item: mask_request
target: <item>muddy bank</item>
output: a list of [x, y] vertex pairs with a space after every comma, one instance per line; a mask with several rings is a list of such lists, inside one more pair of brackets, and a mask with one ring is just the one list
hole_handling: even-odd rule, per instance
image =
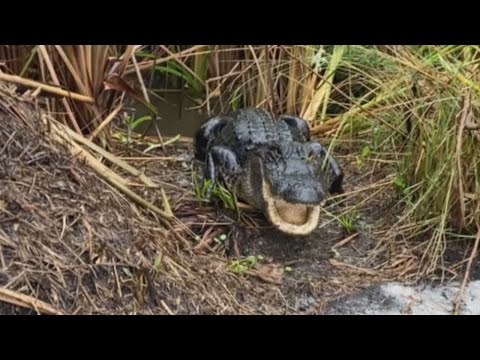
[[[262, 214], [243, 208], [240, 219], [232, 212], [204, 202], [195, 195], [192, 182], [197, 173], [192, 158], [192, 143], [182, 140], [144, 152], [155, 139], [137, 139], [127, 147], [119, 147], [117, 156], [133, 165], [165, 190], [175, 217], [170, 227], [165, 227], [155, 214], [130, 200], [50, 138], [48, 127], [42, 127], [38, 114], [29, 107], [11, 101], [0, 116], [0, 205], [0, 313], [38, 313], [34, 306], [21, 309], [1, 293], [3, 289], [44, 302], [65, 314], [321, 314], [334, 308], [327, 305], [340, 298], [347, 309], [356, 309], [346, 298], [360, 289], [394, 277], [367, 257], [379, 242], [374, 231], [386, 224], [386, 215], [395, 216], [397, 202], [388, 177], [389, 170], [381, 166], [368, 170], [356, 168], [351, 148], [339, 148], [337, 155], [345, 170], [345, 191], [352, 193], [343, 204], [332, 202], [325, 208], [319, 228], [307, 238], [296, 238], [283, 235], [271, 228]], [[135, 193], [158, 207], [163, 207], [160, 189], [143, 186], [138, 179], [107, 162]], [[348, 221], [342, 225], [338, 217]]]
[[[50, 138], [48, 127], [43, 127], [37, 113], [29, 106], [12, 100], [1, 116], [0, 129], [0, 186], [0, 287], [44, 302], [63, 313], [73, 314], [321, 314], [325, 302], [352, 291], [359, 285], [374, 282], [381, 273], [360, 271], [341, 264], [359, 264], [364, 252], [373, 245], [367, 227], [357, 229], [362, 235], [333, 252], [332, 247], [349, 236], [334, 218], [324, 213], [320, 228], [308, 238], [297, 239], [280, 236], [268, 226], [262, 214], [247, 210], [243, 211], [243, 220], [239, 221], [234, 214], [199, 200], [192, 189], [191, 143], [181, 141], [144, 153], [147, 144], [134, 143], [115, 154], [138, 168], [165, 190], [176, 218], [167, 229], [154, 213], [131, 201], [114, 187], [104, 181], [91, 169]], [[160, 190], [142, 186], [138, 179], [105, 161], [123, 178], [133, 191], [158, 207], [163, 207]], [[346, 190], [363, 185], [358, 177], [349, 172]], [[36, 309], [21, 310], [4, 300], [0, 312], [15, 313]], [[367, 195], [367, 191], [349, 200], [358, 203]], [[327, 211], [344, 211], [333, 203]]]

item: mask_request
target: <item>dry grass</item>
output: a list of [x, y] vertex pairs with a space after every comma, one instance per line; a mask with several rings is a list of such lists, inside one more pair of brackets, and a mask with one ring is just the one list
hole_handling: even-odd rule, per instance
[[[313, 134], [329, 144], [329, 150], [345, 163], [358, 168], [348, 181], [353, 188], [343, 201], [347, 205], [342, 211], [332, 213], [340, 222], [349, 223], [352, 211], [377, 200], [384, 212], [376, 214], [379, 225], [373, 232], [379, 241], [368, 259], [382, 260], [376, 271], [383, 269], [409, 279], [435, 275], [448, 269], [459, 276], [460, 263], [452, 267], [443, 261], [445, 253], [459, 245], [470, 250], [478, 231], [479, 217], [478, 175], [479, 171], [478, 134], [479, 95], [478, 76], [479, 48], [475, 46], [301, 46], [199, 45], [191, 46], [155, 45], [150, 49], [132, 46], [0, 46], [0, 79], [23, 86], [20, 90], [49, 114], [104, 148], [116, 150], [110, 127], [119, 120], [125, 95], [148, 107], [155, 118], [156, 111], [148, 102], [152, 94], [148, 78], [152, 69], [178, 88], [187, 88], [188, 95], [194, 97], [202, 108], [213, 114], [244, 106], [261, 106], [276, 114], [287, 112], [303, 116], [310, 121]], [[202, 207], [189, 207], [171, 178], [166, 177], [160, 185], [167, 191], [174, 214], [191, 212], [192, 222], [209, 223], [210, 213], [202, 214]], [[117, 173], [121, 173], [138, 195], [163, 210], [165, 204], [158, 190], [147, 186], [124, 167], [110, 164]], [[178, 255], [178, 243], [185, 247], [196, 237], [175, 218], [173, 227], [185, 232], [173, 241], [163, 240], [162, 244]], [[147, 214], [150, 222], [153, 215], [142, 206], [129, 205], [128, 215], [137, 222]], [[5, 149], [16, 142], [15, 123], [10, 130], [4, 127]], [[115, 203], [131, 204], [115, 189], [104, 185]], [[86, 186], [82, 188], [85, 203], [100, 196]], [[184, 283], [183, 272], [172, 266], [175, 282]], [[382, 202], [386, 192], [396, 210], [390, 212]], [[166, 238], [176, 232], [149, 222], [148, 227], [161, 228]], [[201, 249], [210, 247], [213, 236], [205, 236]], [[154, 234], [146, 230], [139, 230], [146, 242]], [[121, 267], [113, 266], [119, 281], [123, 279]], [[92, 173], [76, 163], [83, 175]], [[378, 171], [386, 172], [378, 183]], [[168, 158], [168, 154], [160, 152], [157, 157]], [[102, 154], [86, 146], [96, 156]], [[174, 306], [167, 302], [163, 309]], [[31, 202], [42, 209], [41, 203]], [[65, 227], [63, 221], [55, 226]], [[166, 166], [166, 172], [174, 170]], [[75, 254], [83, 248], [75, 248]], [[182, 263], [181, 267], [191, 269]]]
[[[225, 216], [217, 217], [214, 212], [193, 197], [191, 187], [174, 178], [178, 173], [185, 182], [185, 175], [169, 165], [169, 158], [159, 163], [158, 174], [150, 172], [149, 180], [164, 187], [176, 218], [169, 226], [164, 225], [155, 212], [132, 201], [115, 187], [99, 177], [92, 164], [72, 155], [70, 144], [55, 140], [53, 124], [44, 123], [41, 109], [29, 100], [23, 100], [3, 86], [0, 105], [0, 253], [0, 313], [19, 312], [6, 304], [27, 308], [26, 313], [99, 314], [268, 314], [303, 313], [296, 304], [305, 292], [315, 294], [316, 301], [308, 311], [317, 314], [326, 298], [339, 296], [365, 282], [375, 280], [376, 274], [359, 271], [359, 267], [343, 267], [337, 263], [329, 265], [326, 258], [324, 271], [331, 271], [330, 266], [339, 266], [338, 274], [327, 278], [316, 272], [314, 281], [308, 274], [285, 279], [284, 269], [291, 261], [270, 260], [258, 261], [256, 266], [237, 273], [245, 260], [230, 258], [224, 254], [223, 246], [214, 239], [229, 230], [228, 238], [235, 243], [236, 232], [233, 220]], [[160, 188], [142, 184], [135, 172], [110, 163], [110, 167], [141, 197], [163, 207]], [[347, 281], [350, 272], [357, 283]], [[312, 266], [318, 267], [318, 260], [312, 260]], [[84, 146], [82, 151], [92, 151]]]
[[191, 256], [189, 249], [181, 251], [171, 232], [155, 220], [155, 216], [132, 203], [114, 188], [101, 180], [89, 167], [72, 157], [68, 149], [51, 140], [48, 128], [44, 126], [38, 114], [26, 105], [17, 104], [14, 109], [2, 109], [2, 120], [0, 124], [0, 156], [3, 166], [0, 178], [0, 252], [2, 288], [38, 299], [65, 313], [195, 313], [256, 312], [255, 306], [239, 303], [230, 292], [214, 290], [228, 285], [232, 291], [243, 283], [226, 271], [224, 261]]

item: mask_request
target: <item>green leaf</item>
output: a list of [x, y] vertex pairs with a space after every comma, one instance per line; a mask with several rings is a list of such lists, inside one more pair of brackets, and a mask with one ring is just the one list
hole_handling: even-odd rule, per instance
[[122, 270], [128, 278], [129, 277], [133, 277], [133, 276], [129, 269], [125, 267], [123, 267]]
[[406, 188], [406, 184], [404, 179], [402, 177], [396, 176], [393, 182], [396, 187], [400, 190], [404, 190]]
[[152, 117], [148, 115], [139, 118], [132, 122], [131, 125], [130, 124], [132, 130], [133, 130], [137, 127], [142, 123], [146, 121], [151, 121], [152, 119]]
[[160, 256], [156, 258], [154, 262], [154, 267], [156, 270], [160, 270], [159, 269], [161, 265], [161, 258]]
[[369, 152], [370, 154], [370, 149], [368, 145], [367, 145], [362, 148], [362, 151], [361, 156], [364, 160], [367, 156], [368, 158]]

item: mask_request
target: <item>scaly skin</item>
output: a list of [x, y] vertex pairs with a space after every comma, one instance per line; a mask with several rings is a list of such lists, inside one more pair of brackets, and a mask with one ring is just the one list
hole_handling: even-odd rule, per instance
[[[217, 180], [221, 181], [241, 199], [265, 213], [272, 223], [283, 232], [299, 235], [307, 235], [317, 227], [320, 208], [329, 193], [342, 193], [343, 172], [333, 157], [327, 155], [325, 148], [319, 143], [310, 141], [309, 125], [304, 120], [296, 117], [284, 115], [276, 122], [263, 110], [252, 108], [246, 108], [227, 115], [211, 118], [201, 128], [195, 137], [195, 157], [206, 164], [206, 179], [212, 180], [209, 193]], [[326, 167], [321, 166], [326, 159]]]

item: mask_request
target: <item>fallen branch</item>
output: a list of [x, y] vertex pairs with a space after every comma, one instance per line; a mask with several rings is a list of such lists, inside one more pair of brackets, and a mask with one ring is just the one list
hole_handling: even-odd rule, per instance
[[202, 253], [204, 249], [204, 248], [208, 248], [210, 244], [214, 241], [215, 237], [221, 233], [223, 229], [217, 229], [217, 231], [214, 231], [214, 227], [210, 227], [203, 235], [200, 241], [193, 247], [193, 251], [197, 253]]
[[76, 141], [88, 147], [114, 164], [118, 166], [132, 175], [137, 177], [146, 185], [153, 188], [157, 188], [160, 186], [154, 182], [144, 174], [124, 161], [90, 141], [81, 135], [72, 130], [68, 127], [60, 123], [52, 117], [48, 117], [48, 119], [58, 126], [61, 130], [65, 132], [72, 138]]
[[[174, 216], [168, 206], [167, 211], [163, 211], [151, 203], [136, 194], [128, 188], [127, 181], [103, 164], [87, 151], [70, 139], [60, 128], [62, 125], [53, 123], [51, 127], [52, 131], [51, 135], [53, 139], [67, 147], [67, 148], [73, 156], [78, 157], [85, 161], [96, 173], [113, 186], [139, 204], [151, 210], [161, 216], [161, 220], [165, 225], [169, 225], [167, 220], [171, 220]], [[164, 203], [166, 200], [164, 196]]]
[[38, 89], [39, 88], [47, 92], [57, 95], [88, 103], [95, 103], [94, 99], [88, 96], [82, 95], [61, 89], [60, 88], [42, 83], [24, 78], [19, 76], [0, 73], [0, 80]]
[[330, 264], [335, 267], [340, 268], [347, 268], [363, 273], [373, 276], [377, 275], [378, 273], [375, 271], [370, 269], [358, 267], [347, 263], [336, 261], [338, 260], [330, 259]]
[[98, 127], [96, 127], [94, 131], [89, 135], [88, 139], [89, 141], [93, 141], [93, 140], [115, 117], [122, 108], [122, 104], [120, 104], [106, 117]]
[[340, 124], [341, 120], [339, 116], [325, 121], [317, 125], [311, 127], [311, 133], [314, 134], [322, 134], [337, 128]]
[[466, 285], [467, 282], [469, 277], [473, 260], [476, 257], [480, 241], [480, 230], [479, 228], [476, 238], [473, 249], [469, 258], [467, 265], [465, 274], [458, 294], [454, 302], [453, 314], [457, 315], [459, 314], [459, 310], [461, 305]]
[[358, 236], [358, 233], [355, 233], [340, 241], [332, 246], [332, 249], [335, 249], [341, 247], [345, 245], [354, 239]]
[[53, 125], [51, 135], [54, 140], [59, 143], [67, 147], [71, 154], [75, 157], [79, 158], [84, 161], [99, 175], [103, 178], [107, 178], [126, 187], [127, 181], [107, 167], [99, 161], [91, 154], [84, 149], [79, 145], [69, 139], [67, 135], [61, 132]]
[[2, 287], [0, 287], [0, 301], [12, 304], [18, 306], [31, 309], [45, 314], [54, 315], [64, 315], [61, 311], [53, 307], [47, 303], [30, 296], [25, 295]]
[[169, 315], [175, 315], [175, 314], [168, 306], [164, 301], [165, 300], [160, 300], [160, 303], [165, 310], [166, 310]]

